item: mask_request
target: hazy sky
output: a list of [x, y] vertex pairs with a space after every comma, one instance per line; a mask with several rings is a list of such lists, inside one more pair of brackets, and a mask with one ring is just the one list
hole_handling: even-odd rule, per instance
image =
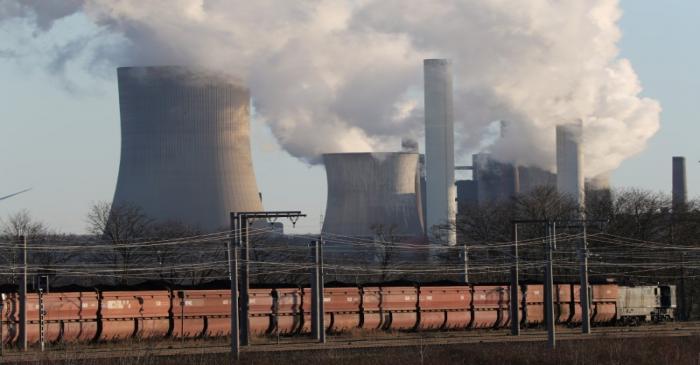
[[[30, 44], [40, 50], [29, 57], [15, 57], [17, 50], [26, 49], [27, 39], [17, 39], [17, 30], [6, 25], [0, 28], [0, 189], [2, 196], [31, 186], [34, 190], [0, 203], [0, 218], [24, 208], [56, 230], [67, 232], [84, 232], [85, 215], [92, 202], [112, 199], [119, 162], [119, 118], [116, 71], [99, 79], [81, 69], [69, 68], [65, 77], [46, 70], [41, 44]], [[695, 69], [700, 62], [700, 51], [696, 45], [700, 30], [697, 16], [700, 12], [700, 2], [690, 0], [680, 1], [625, 0], [620, 3], [624, 13], [620, 23], [623, 34], [620, 44], [621, 56], [630, 59], [642, 83], [643, 95], [658, 100], [663, 108], [660, 131], [654, 136], [644, 152], [626, 161], [613, 175], [613, 186], [633, 186], [647, 189], [669, 191], [671, 180], [671, 155], [687, 156], [688, 183], [690, 196], [700, 195], [700, 147], [697, 140], [700, 135], [700, 74]], [[281, 150], [267, 126], [253, 118], [253, 155], [258, 184], [262, 192], [266, 210], [298, 209], [308, 214], [308, 218], [299, 222], [297, 231], [317, 231], [326, 196], [325, 173], [320, 166], [309, 167]], [[90, 25], [79, 17], [73, 17], [55, 29], [56, 36], [82, 33]]]

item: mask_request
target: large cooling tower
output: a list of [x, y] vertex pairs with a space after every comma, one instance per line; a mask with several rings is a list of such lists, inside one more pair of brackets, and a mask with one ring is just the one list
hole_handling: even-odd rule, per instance
[[172, 66], [162, 67], [123, 67], [118, 69], [118, 75], [122, 141], [120, 167], [113, 204], [118, 205], [126, 203], [140, 207], [146, 215], [158, 221], [177, 221], [208, 232], [229, 227], [229, 212], [234, 211], [258, 211], [262, 209], [252, 163], [249, 136], [249, 91], [241, 82], [229, 76], [204, 70]]
[[557, 173], [557, 188], [559, 193], [566, 195], [574, 199], [577, 204], [581, 206], [585, 203], [584, 179], [583, 170], [583, 155], [582, 151], [583, 141], [583, 126], [581, 121], [574, 123], [556, 126], [556, 151]]
[[444, 241], [453, 246], [456, 242], [456, 233], [452, 226], [455, 222], [456, 204], [456, 191], [454, 175], [454, 129], [452, 75], [451, 62], [445, 59], [425, 59], [424, 64], [425, 140], [427, 195], [426, 203], [427, 207], [426, 228], [430, 236]]
[[328, 184], [328, 192], [326, 212], [322, 229], [323, 233], [360, 237], [373, 237], [379, 234], [395, 236], [418, 237], [423, 235], [420, 191], [417, 171], [418, 163], [418, 154], [401, 152], [391, 153], [336, 153], [323, 155]]

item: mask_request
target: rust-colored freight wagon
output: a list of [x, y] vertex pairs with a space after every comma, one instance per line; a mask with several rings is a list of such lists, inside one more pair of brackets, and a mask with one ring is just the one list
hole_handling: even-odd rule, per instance
[[416, 328], [418, 317], [417, 309], [418, 299], [418, 290], [414, 287], [381, 287], [381, 308], [383, 316], [383, 328], [394, 330], [411, 330]]
[[568, 323], [573, 325], [577, 325], [581, 324], [582, 320], [582, 309], [581, 305], [582, 305], [580, 298], [581, 298], [581, 286], [576, 284], [571, 284], [572, 298], [572, 304], [571, 302], [572, 314]]
[[[271, 289], [250, 289], [249, 296], [249, 320], [251, 333], [255, 335], [262, 335], [270, 332], [273, 327], [273, 319], [274, 299]], [[230, 304], [228, 312], [230, 315]]]
[[463, 329], [468, 328], [472, 320], [472, 293], [468, 286], [453, 286], [449, 287], [421, 287], [419, 296], [420, 318], [418, 329], [424, 330], [437, 329]]
[[44, 314], [44, 339], [48, 342], [54, 342], [61, 341], [65, 342], [86, 341], [93, 340], [97, 334], [98, 328], [98, 321], [97, 314], [99, 306], [99, 297], [97, 292], [68, 292], [66, 293], [55, 293], [43, 294], [40, 299], [38, 294], [31, 293], [27, 294], [27, 341], [31, 343], [40, 341], [40, 305], [43, 304]]
[[173, 325], [173, 329], [171, 332], [173, 337], [205, 337], [226, 336], [230, 334], [230, 291], [226, 290], [188, 290], [179, 292], [172, 301]]
[[568, 323], [573, 315], [573, 300], [571, 288], [571, 284], [560, 284], [558, 285], [554, 285], [555, 290], [554, 294], [554, 314], [557, 323]]
[[[43, 318], [44, 338], [46, 342], [106, 341], [140, 338], [146, 339], [230, 336], [231, 299], [229, 290], [187, 290], [171, 292], [163, 291], [118, 291], [49, 293], [41, 297], [45, 313]], [[432, 330], [506, 327], [510, 322], [510, 287], [506, 285], [457, 285], [453, 286], [341, 287], [324, 289], [323, 298], [326, 330], [333, 333], [343, 332], [358, 328], [369, 330]], [[293, 335], [310, 330], [312, 293], [308, 288], [262, 288], [249, 290], [249, 321], [251, 334], [259, 336], [267, 334]], [[591, 285], [591, 320], [595, 325], [619, 320], [621, 291], [627, 288], [613, 284]], [[554, 313], [558, 324], [579, 325], [582, 315], [579, 284], [556, 284], [554, 295]], [[544, 322], [544, 289], [541, 283], [519, 287], [517, 300], [522, 324], [539, 325]], [[1, 314], [3, 343], [15, 344], [19, 336], [19, 298], [17, 293], [8, 293], [4, 300]], [[34, 292], [27, 295], [27, 341], [35, 344], [40, 339], [40, 297]], [[661, 290], [648, 290], [651, 303], [663, 303], [657, 297]]]
[[167, 291], [145, 291], [143, 292], [135, 292], [134, 296], [141, 306], [138, 315], [136, 337], [147, 339], [150, 338], [163, 338], [171, 334], [171, 313], [172, 309], [171, 292]]
[[102, 292], [100, 299], [100, 307], [99, 311], [101, 323], [101, 329], [98, 339], [103, 340], [122, 340], [134, 337], [137, 331], [137, 321], [141, 309], [141, 305], [134, 294], [138, 292], [122, 292], [117, 291], [113, 292]]
[[383, 314], [381, 306], [382, 302], [382, 297], [381, 288], [377, 287], [364, 287], [360, 289], [361, 293], [361, 319], [360, 317], [361, 328], [368, 330], [373, 330], [380, 329], [383, 325]]
[[533, 326], [541, 324], [545, 322], [544, 291], [544, 285], [531, 285], [529, 284], [525, 286], [524, 293], [523, 322], [528, 325]]
[[14, 292], [9, 294], [5, 294], [5, 298], [0, 300], [2, 300], [2, 313], [0, 313], [2, 324], [0, 327], [0, 331], [2, 331], [3, 337], [2, 342], [5, 344], [10, 344], [15, 342], [19, 334], [19, 329], [18, 325], [19, 319], [19, 304], [18, 295]]
[[[276, 307], [274, 311], [276, 319], [276, 331], [280, 334], [291, 334], [299, 332], [302, 328], [304, 319], [304, 310], [303, 293], [301, 289], [295, 288], [279, 288], [275, 289], [276, 303]], [[310, 312], [310, 303], [309, 301], [308, 309]]]
[[501, 323], [505, 317], [504, 312], [507, 308], [508, 304], [508, 286], [495, 286], [473, 286], [473, 311], [474, 315], [473, 328], [495, 328], [501, 326]]
[[608, 323], [614, 321], [616, 318], [617, 299], [619, 294], [619, 287], [614, 284], [605, 284], [601, 285], [592, 285], [591, 290], [592, 306], [591, 310], [592, 320], [595, 323]]
[[359, 288], [355, 287], [349, 287], [347, 288], [324, 288], [324, 312], [326, 313], [325, 322], [327, 328], [333, 332], [341, 332], [360, 327], [360, 308], [361, 296]]

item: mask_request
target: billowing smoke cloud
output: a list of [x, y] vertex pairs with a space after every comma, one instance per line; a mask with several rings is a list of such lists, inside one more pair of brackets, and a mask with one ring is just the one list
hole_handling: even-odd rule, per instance
[[[36, 37], [51, 30], [60, 19], [77, 14], [94, 23], [100, 30], [97, 37], [118, 36], [122, 41], [99, 47], [84, 47], [94, 60], [117, 65], [196, 64], [235, 73], [249, 80], [258, 114], [267, 122], [283, 147], [293, 155], [314, 163], [322, 152], [397, 150], [401, 137], [420, 139], [423, 133], [422, 88], [422, 58], [452, 58], [454, 67], [458, 152], [465, 154], [476, 149], [495, 120], [508, 120], [509, 133], [489, 147], [496, 158], [553, 169], [555, 125], [583, 119], [585, 127], [587, 175], [593, 176], [616, 168], [624, 159], [640, 152], [659, 126], [660, 107], [656, 101], [640, 97], [641, 85], [629, 61], [618, 56], [620, 10], [616, 0], [523, 1], [499, 0], [468, 1], [380, 0], [251, 1], [213, 0], [74, 0], [59, 2], [35, 0], [0, 0], [0, 19], [22, 19], [34, 25]], [[60, 53], [64, 63], [76, 52]]]

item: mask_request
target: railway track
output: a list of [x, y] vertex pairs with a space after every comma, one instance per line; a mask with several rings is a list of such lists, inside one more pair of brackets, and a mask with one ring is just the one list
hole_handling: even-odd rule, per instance
[[[322, 344], [298, 337], [274, 339], [270, 338], [256, 338], [251, 346], [242, 348], [243, 353], [314, 351], [365, 349], [388, 347], [425, 346], [437, 346], [478, 343], [529, 342], [545, 342], [548, 334], [542, 329], [524, 329], [519, 337], [511, 336], [507, 330], [480, 330], [474, 331], [385, 333], [371, 334], [359, 337], [339, 336], [328, 336], [328, 343]], [[190, 341], [181, 342], [173, 340], [126, 344], [100, 344], [76, 345], [64, 348], [50, 348], [43, 352], [33, 349], [24, 353], [14, 350], [6, 350], [0, 361], [7, 363], [30, 362], [44, 360], [78, 359], [99, 359], [128, 357], [132, 358], [145, 357], [228, 353], [230, 349], [228, 343], [219, 338], [210, 340]], [[611, 338], [668, 337], [700, 336], [700, 322], [684, 322], [634, 327], [596, 327], [591, 335], [584, 336], [580, 334], [580, 328], [557, 327], [557, 341], [588, 340]]]

